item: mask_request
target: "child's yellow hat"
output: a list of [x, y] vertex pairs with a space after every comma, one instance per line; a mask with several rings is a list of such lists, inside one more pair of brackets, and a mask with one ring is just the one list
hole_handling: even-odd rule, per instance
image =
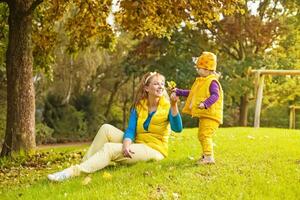
[[201, 68], [213, 71], [217, 70], [216, 69], [217, 63], [217, 59], [216, 55], [210, 52], [203, 52], [199, 57], [196, 62], [196, 66], [197, 68]]

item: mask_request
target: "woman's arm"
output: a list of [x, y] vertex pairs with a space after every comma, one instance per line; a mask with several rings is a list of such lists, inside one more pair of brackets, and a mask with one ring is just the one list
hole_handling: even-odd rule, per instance
[[136, 134], [137, 117], [137, 113], [135, 109], [132, 109], [130, 113], [130, 115], [127, 129], [125, 130], [123, 138], [123, 145], [122, 150], [123, 148], [123, 153], [124, 157], [128, 157], [131, 158], [131, 155], [129, 154], [135, 154], [129, 148], [133, 141], [134, 141]]
[[182, 121], [182, 119], [180, 113], [179, 113], [175, 116], [172, 115], [171, 110], [170, 110], [169, 114], [169, 118], [168, 116], [170, 122], [171, 128], [172, 131], [177, 132], [181, 132], [183, 128]]
[[177, 101], [178, 103], [179, 98], [176, 94], [175, 92], [172, 92], [170, 96], [171, 112], [172, 116], [175, 116], [179, 113], [178, 108]]
[[136, 133], [137, 119], [137, 113], [135, 109], [131, 109], [128, 125], [128, 126], [124, 133], [123, 140], [127, 140], [134, 141]]
[[171, 129], [176, 132], [181, 132], [182, 130], [182, 121], [181, 116], [178, 110], [178, 106], [177, 104], [179, 97], [173, 92], [170, 97], [171, 102], [171, 106], [169, 114], [169, 120], [171, 125]]

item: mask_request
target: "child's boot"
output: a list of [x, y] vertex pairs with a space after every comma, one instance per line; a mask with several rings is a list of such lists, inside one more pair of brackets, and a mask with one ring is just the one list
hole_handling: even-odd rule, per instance
[[213, 156], [206, 156], [204, 154], [200, 160], [198, 160], [197, 164], [201, 165], [206, 164], [215, 164], [215, 161]]

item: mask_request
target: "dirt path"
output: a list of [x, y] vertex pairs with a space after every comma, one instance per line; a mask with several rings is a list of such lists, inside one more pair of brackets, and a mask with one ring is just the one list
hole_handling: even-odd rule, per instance
[[73, 142], [69, 143], [65, 143], [53, 144], [49, 144], [41, 145], [37, 146], [37, 149], [44, 149], [51, 148], [66, 147], [74, 146], [74, 147], [78, 146], [82, 146], [91, 144], [91, 142]]

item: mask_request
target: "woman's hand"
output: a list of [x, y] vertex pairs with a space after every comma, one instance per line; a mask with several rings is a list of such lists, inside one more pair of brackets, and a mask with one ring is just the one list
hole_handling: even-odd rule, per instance
[[129, 148], [131, 144], [131, 140], [124, 139], [123, 144], [122, 150], [124, 158], [125, 157], [132, 158], [131, 154], [134, 154], [134, 152], [129, 149], [131, 148]]
[[175, 116], [179, 113], [177, 103], [179, 99], [179, 97], [175, 95], [177, 94], [174, 92], [172, 92], [170, 96], [171, 112], [172, 116]]
[[125, 147], [125, 149], [123, 146], [123, 153], [124, 157], [132, 158], [131, 154], [134, 154], [134, 152], [130, 150], [130, 148], [129, 147]]
[[176, 96], [176, 92], [172, 92], [170, 96], [171, 106], [175, 106], [177, 103], [178, 102], [179, 98], [180, 97]]

